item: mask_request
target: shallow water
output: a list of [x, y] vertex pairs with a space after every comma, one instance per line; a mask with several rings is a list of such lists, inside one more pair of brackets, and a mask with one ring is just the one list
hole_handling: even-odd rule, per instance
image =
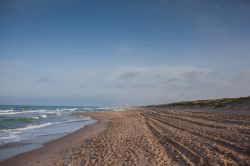
[[75, 114], [80, 112], [120, 110], [120, 108], [112, 107], [73, 107], [51, 106], [5, 106], [0, 106], [0, 160], [8, 158], [17, 154], [32, 150], [42, 146], [46, 142], [55, 139], [59, 138], [67, 134], [77, 130], [89, 124], [97, 122], [89, 117], [80, 116]]

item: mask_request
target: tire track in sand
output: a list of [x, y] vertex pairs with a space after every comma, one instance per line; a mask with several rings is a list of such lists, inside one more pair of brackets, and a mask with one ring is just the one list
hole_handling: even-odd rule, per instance
[[[216, 112], [200, 112], [164, 110], [130, 110], [119, 112], [109, 112], [110, 120], [105, 131], [97, 137], [91, 138], [88, 144], [81, 147], [77, 150], [63, 162], [59, 162], [58, 165], [98, 165], [122, 166], [131, 165], [146, 165], [151, 166], [160, 165], [164, 166], [173, 165], [205, 165], [250, 165], [250, 159], [249, 152], [250, 142], [247, 134], [250, 133], [249, 127], [250, 121], [250, 116], [236, 115], [231, 115], [218, 113], [218, 124], [216, 120]], [[244, 128], [245, 133], [242, 132]], [[232, 132], [234, 135], [232, 138]], [[241, 121], [245, 123], [240, 123]]]

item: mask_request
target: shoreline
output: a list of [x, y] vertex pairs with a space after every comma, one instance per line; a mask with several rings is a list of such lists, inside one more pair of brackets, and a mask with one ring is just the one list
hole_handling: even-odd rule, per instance
[[78, 130], [64, 136], [60, 138], [53, 140], [50, 141], [44, 144], [43, 146], [33, 150], [19, 154], [4, 160], [0, 161], [0, 166], [10, 166], [17, 165], [21, 166], [38, 165], [53, 165], [57, 164], [57, 161], [61, 161], [64, 160], [76, 150], [80, 147], [85, 145], [89, 142], [87, 141], [93, 137], [96, 137], [104, 131], [109, 120], [108, 116], [104, 115], [107, 113], [101, 112], [84, 112], [86, 113], [81, 113], [78, 115], [88, 116], [92, 118], [94, 120], [98, 120], [94, 124], [90, 124], [83, 127]]
[[166, 109], [150, 108], [151, 109], [137, 107], [118, 112], [91, 112], [83, 114], [99, 121], [94, 124], [86, 126], [74, 133], [68, 135], [60, 139], [50, 142], [43, 147], [33, 151], [16, 156], [0, 163], [0, 165], [7, 166], [15, 165], [22, 166], [44, 166], [53, 165], [63, 166], [68, 165], [74, 166], [111, 165], [250, 165], [249, 153], [250, 119], [249, 110], [244, 116], [242, 113], [236, 114], [231, 111], [220, 112], [204, 110], [197, 111], [197, 110]]

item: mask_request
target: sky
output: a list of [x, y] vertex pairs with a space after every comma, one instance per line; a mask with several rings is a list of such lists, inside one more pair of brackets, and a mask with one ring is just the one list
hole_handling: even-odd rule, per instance
[[62, 105], [87, 105], [91, 106], [128, 105], [142, 105], [166, 103], [185, 100], [248, 96], [250, 95], [250, 0], [129, 0], [0, 0], [0, 104]]

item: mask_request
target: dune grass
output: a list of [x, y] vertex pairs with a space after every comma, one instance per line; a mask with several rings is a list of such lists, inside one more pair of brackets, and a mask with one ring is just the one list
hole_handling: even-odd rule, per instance
[[153, 105], [148, 106], [150, 107], [164, 107], [162, 108], [168, 107], [187, 108], [250, 108], [250, 96], [247, 97], [233, 98], [211, 99], [209, 100], [202, 100], [188, 101], [178, 102], [167, 104]]

